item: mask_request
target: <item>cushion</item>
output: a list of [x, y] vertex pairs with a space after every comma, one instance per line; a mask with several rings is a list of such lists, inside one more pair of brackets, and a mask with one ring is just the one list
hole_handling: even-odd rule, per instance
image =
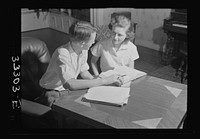
[[42, 63], [46, 63], [49, 62], [50, 58], [50, 55], [47, 47], [45, 42], [42, 41], [36, 38], [28, 37], [22, 37], [21, 54], [22, 56], [25, 52], [29, 51], [35, 53], [38, 57]]
[[50, 59], [50, 56], [47, 48], [45, 42], [42, 41], [36, 38], [28, 37], [22, 37], [21, 54], [21, 66], [22, 64], [21, 71], [21, 78], [22, 76], [21, 86], [22, 98], [29, 100], [33, 100], [38, 97], [42, 94], [44, 89], [39, 85], [39, 81], [42, 76], [46, 70], [47, 67]]

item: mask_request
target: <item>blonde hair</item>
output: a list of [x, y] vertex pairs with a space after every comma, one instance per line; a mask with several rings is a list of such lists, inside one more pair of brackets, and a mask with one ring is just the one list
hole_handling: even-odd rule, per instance
[[71, 41], [76, 42], [88, 42], [92, 33], [96, 32], [97, 30], [91, 23], [84, 21], [78, 21], [73, 24], [72, 25], [69, 29], [70, 42]]
[[112, 29], [115, 27], [127, 28], [126, 34], [127, 36], [125, 40], [126, 41], [132, 40], [134, 37], [134, 31], [133, 31], [134, 29], [133, 24], [132, 24], [130, 19], [123, 15], [117, 15], [119, 16], [114, 16], [116, 17], [112, 18], [110, 23], [109, 28]]

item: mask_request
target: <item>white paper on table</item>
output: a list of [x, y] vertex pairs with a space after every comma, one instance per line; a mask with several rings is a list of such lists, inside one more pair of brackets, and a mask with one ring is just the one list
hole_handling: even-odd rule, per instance
[[119, 75], [123, 76], [124, 80], [124, 84], [140, 77], [147, 75], [147, 73], [142, 71], [138, 70], [125, 66], [118, 66], [113, 70], [109, 70], [105, 72], [102, 72], [99, 76], [103, 78], [103, 77], [107, 76], [106, 77], [111, 75], [114, 74], [121, 74]]
[[127, 104], [130, 90], [130, 88], [121, 87], [105, 86], [97, 86], [99, 87], [95, 87], [88, 89], [88, 91], [84, 96], [85, 99], [94, 101], [103, 102], [114, 104], [121, 105]]

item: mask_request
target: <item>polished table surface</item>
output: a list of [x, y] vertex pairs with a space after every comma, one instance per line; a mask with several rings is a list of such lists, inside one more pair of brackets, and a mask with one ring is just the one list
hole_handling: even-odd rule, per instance
[[86, 102], [81, 101], [82, 96], [88, 91], [84, 90], [73, 91], [65, 95], [52, 105], [52, 109], [61, 113], [65, 115], [71, 116], [89, 125], [91, 125], [97, 128], [144, 128], [148, 129], [163, 128], [179, 128], [183, 121], [186, 114], [187, 108], [187, 85], [182, 84], [173, 82], [150, 76], [145, 76], [133, 81], [132, 82], [130, 88], [130, 96], [127, 105], [121, 107], [111, 106], [99, 104], [94, 104]]

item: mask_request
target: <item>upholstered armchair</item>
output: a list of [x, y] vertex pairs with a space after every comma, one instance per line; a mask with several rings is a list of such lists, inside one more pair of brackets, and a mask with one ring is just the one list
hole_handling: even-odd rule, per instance
[[44, 127], [46, 128], [55, 126], [55, 123], [51, 121], [53, 121], [53, 113], [50, 107], [47, 106], [39, 103], [35, 100], [40, 96], [41, 96], [43, 92], [43, 88], [40, 87], [39, 82], [40, 79], [46, 70], [47, 67], [50, 59], [50, 55], [47, 48], [46, 43], [36, 38], [26, 37], [22, 37], [21, 40], [21, 98], [22, 102], [21, 111], [21, 116], [22, 126], [25, 127], [37, 128], [37, 127], [41, 128]]

